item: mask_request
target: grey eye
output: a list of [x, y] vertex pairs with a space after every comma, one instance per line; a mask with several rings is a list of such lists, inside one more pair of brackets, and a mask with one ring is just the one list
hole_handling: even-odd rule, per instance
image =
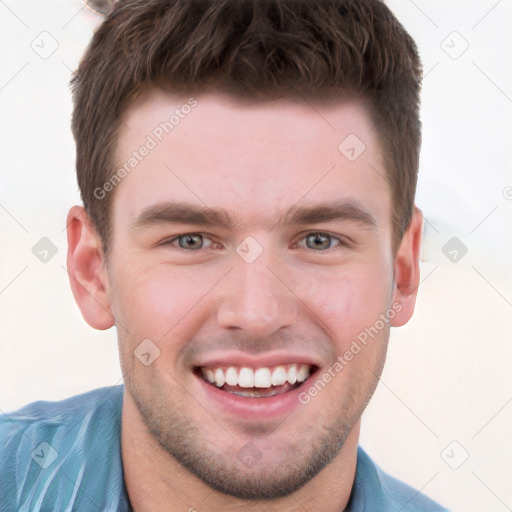
[[333, 240], [331, 236], [327, 234], [317, 233], [313, 233], [306, 236], [306, 246], [311, 249], [322, 251], [331, 248]]
[[195, 250], [203, 248], [204, 241], [203, 240], [203, 236], [200, 234], [186, 234], [178, 237], [179, 247], [184, 249], [191, 250]]

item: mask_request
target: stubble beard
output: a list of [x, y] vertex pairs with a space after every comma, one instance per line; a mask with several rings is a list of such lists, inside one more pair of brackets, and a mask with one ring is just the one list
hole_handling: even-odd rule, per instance
[[[178, 384], [172, 392], [161, 389], [145, 380], [134, 381], [129, 371], [125, 383], [147, 428], [166, 453], [170, 454], [179, 464], [212, 488], [224, 494], [245, 500], [270, 500], [288, 496], [302, 487], [322, 471], [339, 453], [349, 434], [363, 412], [375, 390], [385, 362], [388, 332], [383, 340], [373, 340], [381, 346], [364, 382], [349, 382], [343, 390], [343, 396], [329, 406], [329, 411], [315, 411], [301, 435], [294, 437], [283, 435], [288, 425], [293, 425], [293, 412], [276, 428], [266, 431], [264, 426], [252, 433], [255, 446], [262, 447], [274, 435], [279, 441], [271, 444], [279, 447], [281, 457], [277, 460], [273, 449], [261, 450], [262, 458], [252, 465], [245, 465], [237, 456], [237, 452], [244, 444], [237, 445], [236, 439], [228, 446], [218, 446], [207, 438], [208, 428], [220, 430], [218, 419], [208, 418], [209, 425], [201, 424], [188, 413], [184, 405], [191, 401], [189, 395]], [[306, 407], [316, 404], [314, 398]], [[225, 425], [228, 432], [232, 430], [231, 425]], [[335, 416], [331, 411], [338, 411]]]

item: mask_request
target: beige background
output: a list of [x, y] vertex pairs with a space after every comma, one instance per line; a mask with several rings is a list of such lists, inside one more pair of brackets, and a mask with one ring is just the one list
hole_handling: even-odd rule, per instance
[[[424, 143], [417, 201], [428, 221], [422, 255], [422, 281], [415, 316], [407, 326], [394, 330], [383, 380], [364, 417], [361, 443], [383, 468], [458, 512], [512, 510], [512, 370], [512, 346], [511, 199], [512, 71], [508, 60], [511, 46], [512, 0], [393, 1], [388, 3], [419, 44], [425, 70], [423, 105]], [[98, 21], [78, 0], [28, 1], [7, 0], [0, 2], [0, 231], [0, 411], [7, 412], [36, 399], [56, 400], [97, 387], [120, 383], [115, 331], [96, 332], [85, 324], [71, 295], [65, 269], [65, 216], [70, 205], [79, 202], [74, 174], [74, 148], [69, 126], [71, 107], [68, 81]], [[447, 258], [441, 248], [455, 235], [469, 250], [456, 264]], [[45, 264], [35, 257], [31, 248], [44, 236], [56, 246], [57, 253]]]

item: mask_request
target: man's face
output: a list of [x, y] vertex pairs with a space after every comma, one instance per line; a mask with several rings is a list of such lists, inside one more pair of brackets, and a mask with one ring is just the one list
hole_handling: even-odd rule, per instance
[[112, 214], [113, 237], [109, 262], [109, 302], [118, 327], [122, 369], [126, 386], [126, 407], [132, 407], [159, 443], [186, 467], [214, 488], [244, 498], [268, 498], [288, 494], [306, 483], [337, 455], [373, 393], [383, 366], [390, 326], [381, 319], [392, 309], [393, 275], [391, 196], [375, 131], [365, 107], [350, 101], [329, 108], [288, 101], [243, 106], [214, 95], [197, 97], [197, 106], [180, 110], [183, 115], [169, 132], [156, 129], [187, 101], [152, 91], [141, 98], [126, 113], [117, 151], [119, 168], [151, 138], [156, 143], [115, 189]]

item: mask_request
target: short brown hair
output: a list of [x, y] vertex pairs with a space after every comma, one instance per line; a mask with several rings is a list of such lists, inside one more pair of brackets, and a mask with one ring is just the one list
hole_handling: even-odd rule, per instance
[[120, 3], [98, 28], [72, 80], [74, 107], [72, 127], [77, 147], [76, 169], [82, 200], [107, 253], [111, 236], [110, 214], [113, 192], [100, 199], [93, 193], [114, 175], [116, 146], [123, 110], [142, 90], [152, 86], [177, 94], [199, 94], [206, 91], [218, 91], [243, 100], [260, 101], [282, 97], [302, 98], [308, 101], [330, 101], [356, 95], [367, 102], [377, 128], [386, 164], [386, 177], [392, 190], [394, 242], [400, 241], [411, 220], [416, 186], [421, 140], [421, 124], [419, 118], [419, 99], [422, 69], [415, 43], [383, 2], [376, 0], [126, 0]]

